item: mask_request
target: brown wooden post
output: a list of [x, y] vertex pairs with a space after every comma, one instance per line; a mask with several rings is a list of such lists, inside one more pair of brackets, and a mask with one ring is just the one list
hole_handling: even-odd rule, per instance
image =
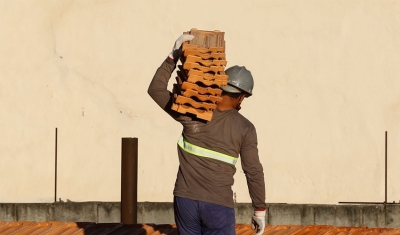
[[137, 224], [137, 187], [138, 165], [138, 138], [122, 138], [121, 164], [121, 223], [126, 224]]

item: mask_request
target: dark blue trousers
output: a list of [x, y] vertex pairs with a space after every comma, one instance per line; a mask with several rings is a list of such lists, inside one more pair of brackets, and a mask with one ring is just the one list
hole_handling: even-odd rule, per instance
[[235, 226], [235, 213], [233, 208], [223, 206], [205, 202], [193, 200], [174, 196], [174, 213], [178, 231], [180, 235], [236, 235]]

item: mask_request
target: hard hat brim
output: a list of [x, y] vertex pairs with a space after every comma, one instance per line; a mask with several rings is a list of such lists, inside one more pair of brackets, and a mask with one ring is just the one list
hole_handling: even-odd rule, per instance
[[228, 85], [224, 86], [222, 86], [221, 89], [227, 92], [232, 93], [242, 93], [242, 91], [232, 86]]

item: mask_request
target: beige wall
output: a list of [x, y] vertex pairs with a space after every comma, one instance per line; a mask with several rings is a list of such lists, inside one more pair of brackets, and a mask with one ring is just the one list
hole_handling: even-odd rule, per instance
[[[139, 137], [139, 201], [171, 201], [177, 167], [176, 142], [182, 128], [160, 110], [147, 94], [147, 87], [156, 69], [170, 51], [175, 40], [182, 32], [193, 28], [225, 31], [228, 66], [240, 64], [251, 70], [255, 79], [254, 96], [245, 101], [241, 112], [255, 124], [259, 138], [259, 153], [264, 166], [268, 202], [305, 203], [336, 203], [340, 201], [384, 201], [384, 133], [388, 130], [388, 200], [400, 200], [400, 188], [397, 182], [400, 176], [400, 113], [400, 1], [394, 1], [207, 1], [166, 1], [40, 0], [36, 1], [0, 0], [0, 126], [0, 202], [52, 202], [54, 198], [54, 146], [55, 128], [58, 127], [58, 197], [75, 201], [118, 201], [120, 197], [120, 146], [122, 137]], [[234, 187], [238, 202], [250, 202], [243, 173], [239, 164]]]

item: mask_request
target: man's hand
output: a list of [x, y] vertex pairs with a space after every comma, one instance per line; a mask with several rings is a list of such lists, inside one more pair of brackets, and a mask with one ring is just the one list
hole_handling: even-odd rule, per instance
[[260, 235], [264, 233], [265, 225], [265, 218], [266, 210], [262, 211], [254, 211], [254, 216], [253, 214], [251, 227], [254, 231], [256, 228], [256, 234], [254, 235]]
[[173, 60], [176, 62], [182, 54], [181, 47], [183, 43], [183, 42], [192, 40], [194, 37], [194, 35], [187, 34], [183, 34], [176, 40], [171, 53], [168, 56]]

